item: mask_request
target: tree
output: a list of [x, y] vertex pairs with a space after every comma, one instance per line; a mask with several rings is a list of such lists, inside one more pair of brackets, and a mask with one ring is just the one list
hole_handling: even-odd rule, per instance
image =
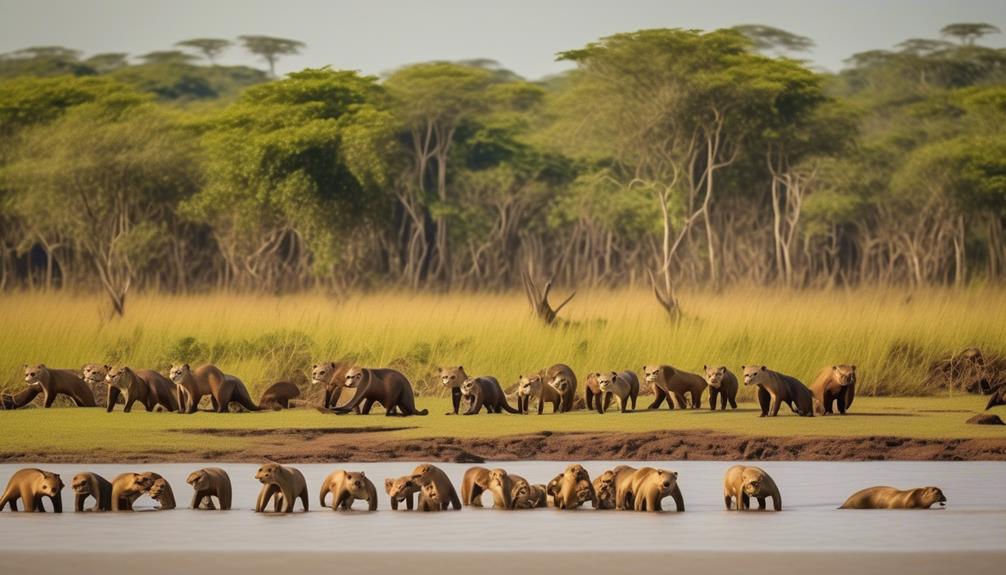
[[232, 45], [231, 41], [225, 39], [203, 38], [196, 38], [178, 42], [174, 45], [190, 48], [197, 50], [212, 64], [216, 64], [216, 58], [228, 48]]
[[89, 57], [83, 63], [94, 68], [99, 73], [106, 73], [128, 65], [128, 53], [100, 53]]
[[144, 54], [138, 57], [148, 64], [188, 64], [196, 58], [190, 54], [177, 50], [169, 50], [167, 51], [155, 51]]
[[733, 29], [741, 33], [753, 43], [755, 49], [760, 52], [766, 52], [774, 50], [796, 52], [806, 52], [815, 46], [814, 41], [807, 37], [791, 33], [781, 29], [765, 25], [750, 24], [733, 26]]
[[264, 36], [255, 36], [245, 35], [239, 37], [246, 50], [260, 57], [268, 63], [269, 67], [270, 76], [275, 77], [275, 64], [280, 56], [299, 54], [301, 49], [305, 47], [305, 43], [295, 40]]
[[993, 25], [986, 23], [955, 23], [944, 26], [941, 30], [941, 35], [957, 38], [962, 45], [969, 46], [974, 45], [975, 41], [987, 35], [996, 33], [1000, 33], [1000, 29]]

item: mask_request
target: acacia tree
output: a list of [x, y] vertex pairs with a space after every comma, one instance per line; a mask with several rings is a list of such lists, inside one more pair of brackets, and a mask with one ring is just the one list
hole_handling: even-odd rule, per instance
[[232, 45], [231, 41], [225, 39], [205, 38], [196, 38], [178, 42], [174, 45], [194, 49], [198, 51], [212, 64], [216, 64], [216, 58], [228, 48]]
[[305, 47], [304, 43], [296, 40], [257, 35], [244, 35], [239, 37], [246, 50], [260, 57], [268, 63], [270, 76], [275, 77], [275, 62], [282, 56], [299, 54], [301, 49]]
[[957, 38], [962, 45], [969, 46], [974, 45], [975, 41], [987, 35], [999, 33], [1000, 29], [993, 25], [986, 23], [954, 23], [943, 27], [941, 30], [941, 35]]

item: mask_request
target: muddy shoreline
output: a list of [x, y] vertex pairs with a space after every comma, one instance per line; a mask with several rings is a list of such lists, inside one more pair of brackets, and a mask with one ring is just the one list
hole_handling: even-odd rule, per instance
[[816, 461], [1006, 461], [1006, 438], [921, 439], [889, 436], [839, 437], [805, 437], [732, 435], [710, 431], [669, 431], [650, 433], [536, 433], [490, 438], [443, 438], [389, 439], [387, 433], [401, 428], [354, 429], [349, 433], [324, 429], [296, 429], [237, 431], [204, 429], [177, 432], [244, 436], [251, 441], [241, 450], [172, 451], [160, 447], [149, 450], [123, 453], [102, 451], [45, 453], [26, 451], [0, 453], [0, 462], [64, 463], [85, 461], [94, 463], [135, 462], [190, 462], [195, 461], [256, 462], [266, 459], [282, 462], [349, 462], [418, 461], [477, 463], [487, 460], [503, 461], [526, 460], [579, 461], [601, 460]]

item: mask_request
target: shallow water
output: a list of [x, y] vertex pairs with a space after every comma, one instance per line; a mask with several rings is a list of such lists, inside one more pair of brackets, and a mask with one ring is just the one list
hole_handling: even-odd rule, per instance
[[[391, 510], [383, 490], [383, 478], [408, 474], [415, 463], [323, 464], [295, 465], [307, 477], [311, 512], [287, 515], [257, 514], [252, 511], [260, 485], [253, 477], [257, 464], [185, 464], [34, 465], [60, 474], [67, 485], [74, 474], [87, 469], [110, 479], [125, 471], [155, 471], [171, 482], [179, 510], [153, 512], [154, 502], [146, 496], [137, 501], [135, 513], [74, 513], [72, 490], [63, 491], [63, 515], [0, 513], [0, 550], [44, 551], [56, 540], [63, 551], [93, 551], [97, 543], [141, 533], [148, 551], [336, 550], [387, 551], [390, 536], [396, 550], [575, 551], [600, 544], [602, 549], [661, 551], [729, 550], [734, 551], [852, 550], [875, 551], [1006, 551], [1006, 502], [1001, 494], [1006, 483], [1006, 462], [767, 462], [760, 465], [772, 475], [783, 494], [784, 512], [731, 513], [723, 509], [722, 477], [730, 462], [648, 462], [644, 464], [677, 471], [687, 511], [656, 514], [591, 510], [559, 511], [552, 508], [509, 512], [466, 508], [459, 512], [423, 513]], [[946, 508], [927, 511], [867, 511], [835, 510], [849, 494], [874, 484], [905, 488], [932, 485], [941, 487], [949, 500]], [[318, 490], [325, 475], [337, 468], [365, 471], [379, 489], [379, 512], [338, 512], [318, 507]], [[226, 512], [190, 510], [191, 489], [184, 481], [190, 471], [212, 465], [222, 467], [230, 474], [234, 492], [234, 509]], [[498, 465], [535, 483], [545, 483], [565, 467], [565, 462], [505, 462]], [[438, 464], [458, 487], [468, 465]], [[641, 466], [645, 463], [591, 462], [585, 465], [592, 476], [619, 463]], [[23, 465], [4, 464], [0, 466], [0, 484], [5, 485], [11, 474]], [[353, 506], [363, 510], [364, 501]]]

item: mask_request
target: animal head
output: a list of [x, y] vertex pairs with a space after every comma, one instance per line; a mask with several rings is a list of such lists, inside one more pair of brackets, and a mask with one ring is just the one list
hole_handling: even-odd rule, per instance
[[611, 372], [603, 374], [597, 373], [597, 379], [598, 387], [604, 392], [613, 391], [614, 383], [617, 378], [617, 374], [614, 372]]
[[112, 366], [92, 363], [87, 363], [82, 368], [82, 379], [87, 383], [92, 386], [101, 382], [106, 379], [106, 375]]
[[644, 381], [652, 386], [657, 383], [661, 376], [661, 369], [666, 366], [655, 365], [643, 365]]
[[460, 386], [460, 390], [463, 395], [468, 396], [473, 394], [476, 381], [476, 378], [466, 378]]
[[615, 494], [614, 481], [614, 474], [610, 471], [606, 471], [595, 479], [595, 483], [594, 486], [598, 499], [604, 500], [613, 499]]
[[760, 470], [752, 468], [745, 468], [741, 475], [742, 488], [745, 494], [749, 496], [755, 496], [762, 492], [764, 474]]
[[429, 482], [429, 476], [437, 469], [434, 465], [426, 463], [428, 464], [421, 464], [414, 469], [411, 478], [416, 484], [422, 485]]
[[183, 364], [176, 364], [171, 367], [169, 374], [169, 379], [178, 384], [191, 375], [192, 371], [188, 363]]
[[708, 366], [704, 366], [705, 379], [708, 385], [713, 388], [719, 389], [726, 374], [726, 366]]
[[352, 367], [346, 372], [344, 385], [351, 388], [356, 387], [362, 380], [364, 375], [362, 367]]
[[744, 385], [756, 385], [765, 380], [768, 375], [768, 371], [765, 365], [756, 366], [748, 365], [743, 365], [742, 368], [744, 383]]
[[39, 487], [39, 491], [45, 495], [53, 497], [59, 493], [64, 486], [58, 474], [46, 472]]
[[589, 483], [589, 475], [583, 466], [579, 464], [571, 464], [564, 470], [564, 476], [575, 481], [587, 480]]
[[337, 369], [335, 362], [324, 362], [312, 365], [312, 384], [321, 385], [325, 385], [329, 384], [334, 376]]
[[194, 490], [207, 490], [210, 486], [209, 475], [203, 470], [198, 470], [189, 474], [186, 480], [186, 482], [192, 486]]
[[581, 480], [576, 483], [575, 489], [577, 502], [581, 504], [593, 498], [594, 493], [592, 484], [587, 480]]
[[535, 375], [525, 376], [521, 375], [519, 380], [518, 389], [518, 395], [525, 396], [536, 396], [540, 395], [542, 383], [542, 379], [540, 375]]
[[260, 467], [256, 473], [255, 478], [264, 484], [273, 483], [282, 469], [280, 465], [275, 463], [266, 463]]
[[38, 383], [40, 382], [48, 377], [48, 370], [44, 364], [31, 365], [25, 364], [24, 369], [25, 374], [24, 379], [25, 383], [30, 384]]
[[843, 386], [854, 385], [857, 379], [856, 372], [856, 366], [843, 364], [844, 365], [837, 365], [832, 367], [833, 372], [833, 376], [838, 383]]
[[656, 469], [652, 475], [652, 480], [656, 482], [661, 494], [665, 495], [669, 494], [674, 490], [678, 476], [676, 472], [660, 469]]
[[546, 486], [546, 493], [550, 495], [556, 495], [558, 491], [564, 477], [564, 474], [559, 474], [552, 479]]
[[363, 472], [346, 472], [345, 477], [346, 484], [350, 492], [353, 496], [361, 499], [367, 497], [367, 490], [366, 488], [368, 481]]
[[162, 478], [157, 478], [151, 485], [148, 491], [149, 495], [154, 499], [158, 499], [169, 491], [170, 487], [166, 480]]
[[511, 491], [511, 496], [514, 501], [523, 502], [527, 500], [531, 495], [531, 488], [527, 481], [521, 477], [513, 481], [513, 485]]
[[942, 507], [946, 505], [947, 500], [941, 489], [933, 486], [929, 486], [921, 489], [922, 493], [923, 502], [927, 507], [937, 503]]
[[437, 488], [435, 482], [430, 482], [422, 487], [422, 491], [426, 498], [431, 502], [435, 504], [440, 504], [441, 502]]
[[503, 489], [509, 481], [508, 473], [505, 470], [497, 468], [490, 471], [489, 486], [498, 486]]
[[556, 375], [549, 380], [549, 385], [561, 394], [565, 394], [571, 392], [575, 386], [575, 381], [570, 376], [569, 372], [566, 370], [560, 370]]
[[122, 367], [118, 368], [109, 368], [105, 377], [105, 381], [109, 384], [114, 386], [121, 387], [123, 382], [122, 381], [126, 371], [130, 368], [127, 367]]
[[80, 494], [90, 494], [92, 493], [91, 489], [92, 479], [91, 475], [87, 473], [79, 473], [73, 477], [71, 485], [75, 493]]
[[443, 385], [448, 388], [457, 388], [468, 379], [463, 367], [459, 365], [455, 367], [443, 367], [439, 368], [440, 380]]
[[393, 499], [403, 499], [415, 492], [419, 488], [409, 475], [397, 478], [385, 478], [385, 492]]

